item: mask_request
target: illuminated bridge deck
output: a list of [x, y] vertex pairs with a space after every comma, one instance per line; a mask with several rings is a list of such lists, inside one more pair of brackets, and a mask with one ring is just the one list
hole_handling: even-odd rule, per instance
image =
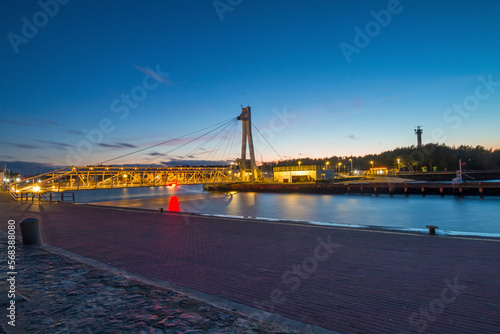
[[115, 166], [94, 166], [80, 167], [74, 166], [53, 171], [10, 184], [8, 190], [15, 199], [46, 197], [51, 193], [61, 193], [71, 191], [139, 187], [146, 187], [163, 186], [171, 184], [200, 184], [233, 182], [239, 180], [239, 173], [235, 173], [231, 167], [137, 167]]

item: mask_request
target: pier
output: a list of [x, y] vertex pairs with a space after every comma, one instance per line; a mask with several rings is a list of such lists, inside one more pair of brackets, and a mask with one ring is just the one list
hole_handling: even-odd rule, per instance
[[208, 184], [204, 185], [204, 190], [209, 191], [223, 191], [262, 192], [285, 193], [339, 194], [383, 195], [420, 195], [424, 196], [429, 195], [438, 195], [443, 196], [447, 195], [460, 196], [500, 196], [500, 182], [484, 182], [455, 184], [449, 183], [430, 183], [410, 182], [392, 183], [384, 182], [356, 183], [346, 182], [341, 184], [325, 184], [303, 183], [290, 184], [278, 183], [237, 183], [215, 184]]

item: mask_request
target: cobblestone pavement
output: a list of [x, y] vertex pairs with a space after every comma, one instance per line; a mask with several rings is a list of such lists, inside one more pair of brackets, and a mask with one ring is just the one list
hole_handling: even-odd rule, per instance
[[[40, 247], [22, 246], [19, 242], [16, 246], [18, 252], [16, 294], [17, 315], [14, 327], [6, 324], [5, 309], [8, 305], [7, 295], [8, 287], [5, 277], [0, 282], [2, 317], [0, 332], [13, 333], [146, 333], [150, 334], [171, 333], [299, 333], [292, 330], [252, 320], [241, 314], [205, 303], [169, 289], [163, 289], [92, 267], [69, 258], [48, 252]], [[2, 246], [2, 253], [5, 254], [7, 240], [4, 233], [0, 233], [0, 242]], [[4, 255], [1, 259], [6, 263]]]

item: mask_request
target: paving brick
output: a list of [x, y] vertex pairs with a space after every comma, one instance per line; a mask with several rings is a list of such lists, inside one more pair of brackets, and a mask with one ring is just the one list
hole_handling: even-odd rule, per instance
[[[75, 205], [35, 205], [0, 201], [2, 222], [12, 218], [18, 222], [27, 217], [41, 218], [44, 242], [143, 276], [167, 281], [240, 303], [255, 307], [255, 301], [272, 303], [274, 311], [284, 316], [343, 333], [399, 333], [404, 330], [415, 334], [418, 328], [410, 325], [410, 317], [422, 307], [428, 308], [433, 301], [441, 298], [442, 291], [457, 278], [458, 284], [466, 287], [454, 301], [445, 304], [445, 309], [432, 321], [426, 320], [427, 333], [500, 333], [498, 318], [500, 311], [500, 240], [430, 236], [384, 231], [323, 227], [280, 222], [270, 222], [139, 211], [131, 211]], [[314, 250], [321, 245], [316, 238], [326, 240], [330, 236], [332, 242], [339, 245], [326, 260], [319, 262], [307, 273], [302, 266], [308, 258], [313, 265]], [[273, 290], [280, 290], [286, 298], [284, 302], [271, 302]], [[298, 267], [302, 269], [299, 275], [282, 276]], [[451, 299], [452, 294], [449, 290], [446, 296]]]

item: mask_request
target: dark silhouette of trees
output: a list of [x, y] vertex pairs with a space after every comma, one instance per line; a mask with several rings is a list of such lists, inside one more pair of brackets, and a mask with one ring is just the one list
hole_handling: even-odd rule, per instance
[[306, 158], [285, 160], [274, 163], [265, 163], [263, 167], [263, 171], [272, 171], [272, 167], [279, 166], [296, 166], [300, 160], [302, 165], [320, 165], [327, 166], [326, 163], [329, 162], [328, 167], [332, 169], [340, 168], [337, 166], [341, 162], [340, 169], [349, 171], [351, 167], [351, 163], [348, 159], [352, 159], [352, 165], [354, 170], [368, 170], [371, 166], [371, 160], [374, 167], [387, 167], [389, 170], [398, 168], [398, 158], [400, 162], [399, 166], [402, 171], [422, 171], [422, 167], [426, 167], [430, 171], [434, 169], [441, 171], [458, 169], [460, 160], [465, 163], [464, 168], [471, 170], [500, 169], [500, 149], [494, 150], [488, 149], [482, 146], [473, 147], [468, 145], [462, 145], [458, 147], [452, 147], [441, 144], [434, 144], [430, 143], [418, 148], [416, 146], [404, 147], [399, 147], [393, 150], [383, 152], [379, 154], [371, 154], [363, 156], [332, 156], [327, 158], [319, 159]]

